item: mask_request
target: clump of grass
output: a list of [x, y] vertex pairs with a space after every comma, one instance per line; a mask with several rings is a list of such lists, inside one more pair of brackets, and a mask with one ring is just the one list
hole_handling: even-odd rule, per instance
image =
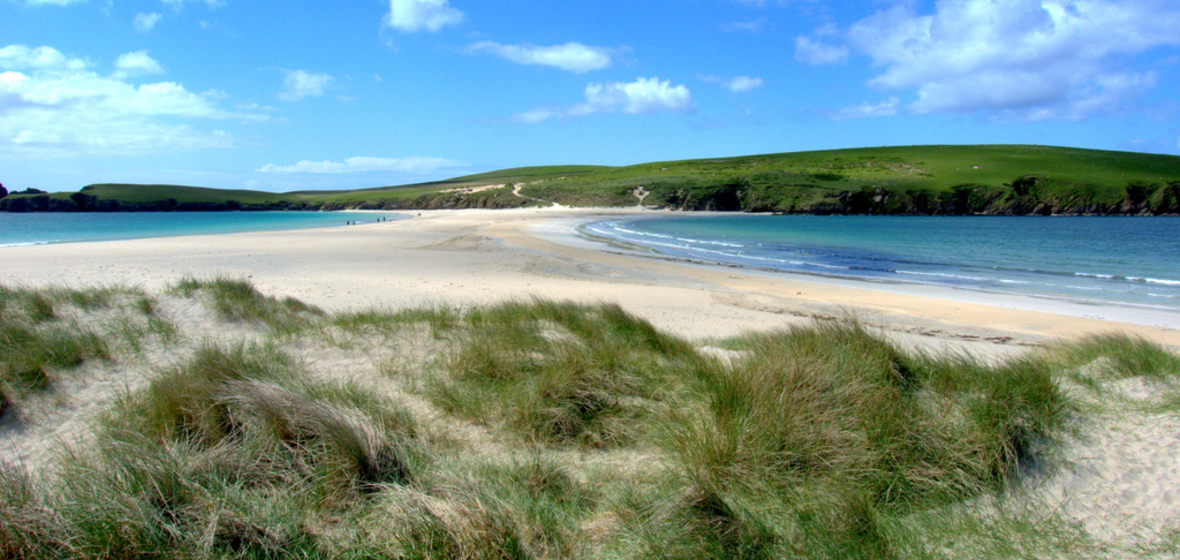
[[1180, 376], [1180, 357], [1160, 346], [1139, 337], [1121, 333], [1090, 335], [1075, 342], [1060, 344], [1051, 349], [1051, 354], [1064, 366], [1074, 368], [1090, 364], [1099, 359], [1106, 359], [1105, 367], [1100, 368], [1103, 376], [1114, 379], [1138, 376], [1143, 376], [1159, 380], [1173, 379]]
[[308, 326], [311, 318], [325, 316], [322, 310], [291, 297], [280, 299], [262, 295], [248, 280], [220, 277], [204, 280], [187, 277], [179, 281], [173, 289], [188, 298], [200, 292], [208, 297], [217, 315], [226, 321], [256, 322], [269, 326], [276, 334], [292, 334]]
[[385, 333], [394, 332], [405, 326], [424, 323], [430, 326], [431, 334], [436, 337], [457, 327], [460, 322], [460, 314], [452, 308], [438, 306], [405, 309], [394, 312], [386, 312], [374, 310], [350, 311], [334, 315], [331, 322], [337, 327], [356, 332], [370, 329]]
[[101, 337], [87, 330], [61, 325], [31, 325], [17, 321], [10, 321], [6, 317], [0, 321], [0, 413], [30, 393], [45, 390], [51, 386], [53, 372], [78, 366], [90, 359], [105, 359], [109, 357], [107, 343]]
[[295, 362], [271, 346], [242, 346], [233, 348], [201, 347], [189, 361], [167, 372], [140, 393], [128, 397], [107, 420], [94, 454], [77, 454], [66, 462], [64, 472], [54, 483], [60, 490], [52, 508], [69, 523], [74, 546], [86, 557], [318, 557], [321, 545], [306, 527], [307, 515], [320, 511], [347, 517], [369, 495], [411, 483], [428, 462], [411, 416], [376, 397], [353, 387], [311, 383]]
[[585, 517], [595, 505], [594, 495], [559, 466], [542, 459], [535, 458], [501, 465], [449, 463], [413, 485], [390, 488], [374, 497], [373, 507], [356, 521], [360, 529], [352, 546], [361, 545], [370, 557], [461, 559], [501, 558], [574, 558], [584, 556], [588, 549], [580, 527]]
[[43, 294], [39, 292], [33, 292], [28, 299], [29, 317], [35, 323], [41, 323], [56, 318], [56, 312], [55, 307], [51, 301]]
[[61, 518], [44, 505], [25, 469], [0, 460], [0, 557], [17, 560], [50, 558], [66, 556], [71, 549], [68, 531]]
[[513, 513], [521, 537], [534, 557], [551, 558], [572, 558], [585, 551], [587, 544], [582, 528], [586, 518], [599, 503], [600, 498], [595, 489], [578, 480], [560, 465], [539, 456], [534, 456], [507, 464], [485, 467], [478, 477], [494, 496], [507, 505]]
[[[746, 557], [889, 557], [891, 545], [881, 528], [881, 519], [966, 498], [1000, 487], [1058, 423], [1064, 403], [1043, 361], [1027, 360], [992, 369], [966, 358], [944, 359], [907, 355], [852, 322], [829, 322], [807, 328], [747, 337], [739, 343], [750, 355], [731, 369], [717, 364], [702, 375], [703, 410], [684, 409], [667, 442], [684, 475], [681, 495], [667, 511], [640, 516], [645, 524], [697, 527], [681, 543], [688, 552], [707, 542], [706, 550], [742, 550]], [[648, 532], [661, 537], [652, 548], [670, 550], [664, 543], [672, 530]]]
[[513, 522], [511, 510], [502, 502], [489, 495], [481, 486], [467, 481], [455, 480], [448, 485], [422, 489], [402, 488], [382, 493], [367, 515], [359, 520], [359, 524], [368, 541], [367, 556], [416, 559], [443, 559], [472, 560], [487, 558], [534, 558], [521, 537], [518, 526]]
[[7, 324], [18, 322], [29, 324], [40, 324], [57, 318], [57, 309], [51, 297], [46, 290], [36, 290], [4, 287], [0, 286], [0, 320]]
[[529, 303], [514, 302], [471, 312], [465, 319], [469, 325], [452, 353], [446, 356], [444, 366], [450, 377], [434, 385], [431, 394], [442, 407], [489, 424], [505, 424], [527, 440], [555, 444], [573, 444], [588, 447], [618, 446], [632, 441], [654, 409], [662, 408], [686, 370], [694, 368], [698, 357], [687, 343], [656, 331], [649, 323], [629, 315], [613, 304], [590, 306], [539, 300]]
[[71, 304], [80, 309], [87, 310], [92, 310], [116, 305], [121, 297], [143, 295], [141, 290], [118, 285], [108, 285], [77, 288], [52, 288], [47, 291], [50, 297], [55, 300]]
[[[1047, 349], [1046, 359], [1072, 382], [1073, 386], [1085, 391], [1078, 396], [1089, 396], [1081, 401], [1100, 410], [1108, 410], [1112, 399], [1134, 408], [1158, 412], [1180, 412], [1180, 356], [1143, 338], [1123, 333], [1110, 333], [1088, 336], [1076, 341], [1056, 343]], [[1137, 396], [1129, 400], [1119, 391], [1120, 381], [1137, 379], [1150, 387], [1150, 397]]]
[[177, 334], [174, 326], [154, 314], [154, 301], [140, 290], [118, 286], [74, 289], [58, 287], [45, 289], [22, 289], [0, 288], [0, 405], [17, 401], [25, 395], [48, 388], [56, 371], [74, 368], [91, 359], [112, 359], [121, 341], [137, 351], [152, 334], [169, 341]]
[[331, 487], [351, 488], [391, 482], [403, 482], [410, 477], [409, 440], [415, 433], [412, 417], [354, 389], [315, 385], [309, 382], [291, 359], [271, 346], [239, 346], [228, 349], [211, 346], [201, 347], [187, 364], [158, 378], [135, 406], [115, 420], [115, 426], [160, 441], [184, 441], [203, 449], [244, 440], [265, 442], [269, 448], [287, 450], [298, 464], [315, 464], [320, 481]]

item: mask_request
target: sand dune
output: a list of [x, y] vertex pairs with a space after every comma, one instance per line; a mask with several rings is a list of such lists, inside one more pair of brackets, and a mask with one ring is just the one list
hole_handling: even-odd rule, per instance
[[[615, 210], [526, 209], [423, 212], [412, 219], [327, 229], [0, 248], [0, 284], [35, 287], [125, 284], [158, 291], [186, 275], [246, 277], [266, 295], [291, 296], [328, 310], [417, 308], [431, 303], [468, 306], [535, 296], [586, 302], [612, 301], [660, 328], [699, 341], [804, 323], [818, 317], [853, 316], [906, 346], [928, 350], [966, 352], [1000, 361], [1052, 340], [1120, 330], [1172, 347], [1180, 345], [1180, 333], [1170, 317], [1141, 317], [1136, 310], [1079, 308], [1031, 300], [780, 275], [716, 266], [703, 266], [633, 254], [576, 237], [572, 226], [582, 221], [653, 210]], [[1030, 497], [1078, 523], [1097, 540], [1149, 542], [1177, 523], [1180, 480], [1180, 424], [1174, 414], [1162, 414], [1143, 404], [1154, 391], [1140, 380], [1128, 380], [1118, 389], [1132, 405], [1124, 413], [1083, 419], [1062, 457], [1065, 467], [1034, 481]], [[45, 446], [77, 432], [105, 402], [143, 383], [142, 378], [117, 378], [113, 372], [93, 372], [87, 379], [60, 390], [72, 398], [44, 403], [22, 430], [5, 429], [3, 458], [35, 466], [45, 461]], [[195, 307], [167, 309], [169, 316], [186, 330], [200, 330], [206, 311]], [[66, 401], [66, 411], [53, 409]]]

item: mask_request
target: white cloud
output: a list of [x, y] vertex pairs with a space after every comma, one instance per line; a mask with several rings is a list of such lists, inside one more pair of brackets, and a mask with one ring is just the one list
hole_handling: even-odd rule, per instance
[[671, 86], [669, 80], [661, 81], [656, 78], [647, 79], [640, 77], [634, 82], [626, 83], [612, 82], [604, 84], [589, 84], [585, 90], [586, 103], [581, 105], [592, 113], [621, 111], [634, 114], [644, 114], [664, 111], [677, 112], [690, 112], [693, 108], [690, 91], [683, 85]]
[[763, 82], [762, 78], [739, 75], [729, 79], [726, 79], [715, 76], [703, 76], [699, 78], [705, 82], [722, 87], [736, 93], [742, 93], [751, 91], [762, 86]]
[[343, 162], [303, 160], [289, 166], [278, 166], [274, 164], [267, 164], [256, 171], [264, 173], [287, 173], [332, 174], [371, 172], [393, 172], [415, 174], [424, 174], [437, 172], [441, 170], [462, 167], [461, 163], [441, 158], [421, 157], [393, 158], [358, 157], [346, 158]]
[[[231, 112], [217, 106], [224, 94], [214, 91], [194, 94], [173, 81], [136, 85], [129, 83], [116, 73], [106, 78], [88, 69], [84, 61], [66, 56], [51, 47], [28, 48], [22, 45], [12, 45], [0, 49], [0, 125], [0, 154], [11, 157], [46, 157], [88, 155], [125, 155], [232, 146], [237, 142], [232, 135], [220, 130], [204, 131], [190, 123], [201, 120], [265, 120], [266, 116], [251, 112]], [[126, 71], [154, 71], [160, 66], [144, 53], [130, 53], [119, 58]]]
[[518, 64], [550, 66], [576, 73], [581, 73], [608, 68], [612, 63], [612, 57], [616, 50], [602, 47], [593, 47], [574, 42], [551, 46], [517, 45], [505, 45], [490, 41], [484, 41], [473, 44], [466, 49], [466, 53], [489, 53]]
[[868, 84], [880, 88], [915, 90], [918, 99], [907, 108], [916, 113], [989, 111], [998, 116], [1031, 119], [1076, 119], [1118, 111], [1131, 98], [1155, 86], [1154, 74], [1119, 67], [1125, 57], [1141, 54], [1161, 46], [1180, 46], [1180, 5], [1171, 0], [942, 0], [935, 3], [933, 13], [920, 15], [907, 2], [875, 14], [852, 25], [847, 34], [850, 45], [869, 56], [881, 70]]
[[385, 19], [385, 24], [403, 32], [416, 32], [424, 30], [436, 32], [446, 26], [459, 24], [464, 18], [464, 13], [449, 6], [448, 0], [390, 0], [390, 10]]
[[588, 84], [584, 91], [586, 101], [569, 107], [553, 108], [539, 108], [515, 115], [511, 121], [526, 124], [535, 124], [554, 118], [563, 118], [610, 113], [648, 114], [660, 112], [689, 113], [695, 109], [690, 92], [684, 85], [671, 86], [669, 80], [661, 81], [657, 78], [641, 78], [629, 83], [613, 82]]
[[893, 97], [889, 99], [876, 104], [866, 102], [853, 106], [840, 109], [829, 113], [829, 116], [834, 120], [840, 121], [861, 118], [882, 117], [893, 116], [898, 113], [901, 104], [899, 98]]
[[218, 8], [223, 6], [226, 4], [226, 0], [161, 0], [161, 3], [171, 8], [174, 13], [182, 11], [186, 2], [204, 2], [208, 8]]
[[9, 70], [80, 70], [89, 66], [84, 60], [66, 57], [63, 53], [51, 47], [43, 46], [34, 48], [30, 48], [24, 45], [10, 45], [0, 49], [0, 69]]
[[813, 65], [823, 65], [839, 63], [847, 59], [849, 52], [848, 46], [832, 45], [813, 40], [807, 37], [800, 36], [796, 38], [796, 46], [795, 59]]
[[133, 20], [133, 28], [138, 32], [148, 32], [152, 30], [162, 17], [162, 14], [154, 12], [150, 13], [144, 13], [137, 13]]
[[323, 95], [324, 91], [333, 81], [333, 77], [327, 74], [319, 73], [310, 73], [303, 70], [288, 71], [284, 81], [283, 91], [278, 96], [280, 100], [290, 102], [298, 101], [306, 97], [317, 97]]
[[736, 76], [727, 82], [725, 85], [728, 89], [734, 92], [746, 92], [751, 91], [760, 87], [763, 85], [763, 80], [759, 77]]
[[117, 59], [115, 63], [115, 72], [111, 77], [122, 80], [147, 74], [160, 74], [164, 73], [162, 67], [143, 50], [134, 52], [122, 54]]

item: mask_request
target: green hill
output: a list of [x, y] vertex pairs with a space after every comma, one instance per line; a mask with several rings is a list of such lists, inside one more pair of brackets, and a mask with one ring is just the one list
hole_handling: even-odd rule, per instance
[[649, 163], [620, 167], [570, 165], [515, 168], [427, 183], [343, 191], [306, 191], [278, 193], [164, 185], [91, 185], [74, 194], [11, 194], [0, 201], [0, 211], [75, 211], [194, 210], [498, 208], [560, 204], [574, 206], [631, 206], [640, 204], [690, 210], [736, 210], [760, 212], [886, 214], [1180, 214], [1180, 156], [1025, 145], [982, 145], [978, 146], [916, 146], [847, 149]]

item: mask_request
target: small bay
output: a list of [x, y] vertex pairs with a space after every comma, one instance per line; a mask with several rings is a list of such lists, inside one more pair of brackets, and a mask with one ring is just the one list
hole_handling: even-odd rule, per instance
[[688, 214], [682, 216], [633, 218], [595, 222], [580, 227], [583, 234], [611, 239], [675, 257], [761, 269], [881, 282], [930, 284], [969, 290], [1062, 299], [1082, 303], [1112, 303], [1180, 312], [1180, 217], [917, 217], [885, 216], [791, 216], [748, 214], [696, 215]]
[[309, 212], [283, 211], [241, 211], [237, 212], [147, 212], [125, 213], [0, 213], [0, 247], [8, 246], [175, 236], [286, 230], [340, 226], [384, 220], [408, 219], [410, 215], [393, 213]]

